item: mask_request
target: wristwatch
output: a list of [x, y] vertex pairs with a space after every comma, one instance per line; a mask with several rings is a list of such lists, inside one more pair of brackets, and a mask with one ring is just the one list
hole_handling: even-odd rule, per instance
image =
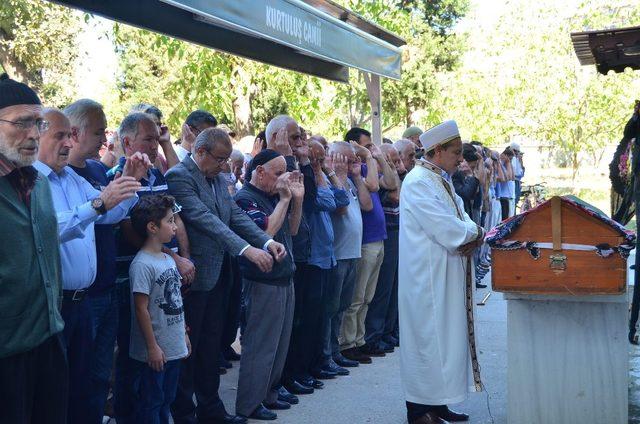
[[100, 215], [104, 215], [107, 211], [103, 201], [100, 197], [96, 197], [91, 201], [91, 205], [94, 210]]

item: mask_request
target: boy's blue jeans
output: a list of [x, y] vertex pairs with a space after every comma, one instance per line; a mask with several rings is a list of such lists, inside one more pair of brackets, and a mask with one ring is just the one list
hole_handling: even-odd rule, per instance
[[141, 370], [138, 388], [138, 400], [136, 403], [136, 422], [148, 424], [169, 424], [170, 420], [170, 406], [175, 398], [177, 389], [180, 367], [180, 360], [172, 360], [165, 363], [162, 371], [157, 372], [150, 368], [147, 364], [141, 363]]

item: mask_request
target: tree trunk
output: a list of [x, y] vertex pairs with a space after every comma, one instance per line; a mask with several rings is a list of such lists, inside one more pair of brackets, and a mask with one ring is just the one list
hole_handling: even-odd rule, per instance
[[412, 112], [409, 103], [409, 99], [405, 97], [405, 120], [406, 128], [408, 128], [413, 125], [412, 121]]
[[234, 93], [232, 104], [234, 114], [236, 137], [238, 140], [244, 136], [253, 134], [254, 130], [254, 126], [251, 113], [252, 87], [251, 75], [243, 68], [243, 61], [235, 62], [232, 69], [231, 78], [232, 89]]
[[576, 177], [578, 172], [579, 166], [578, 152], [574, 150], [571, 155], [572, 161], [572, 182], [575, 182]]

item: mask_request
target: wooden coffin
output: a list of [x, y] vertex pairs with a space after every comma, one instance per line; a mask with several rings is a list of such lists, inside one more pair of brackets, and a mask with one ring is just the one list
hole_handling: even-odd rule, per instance
[[[527, 249], [510, 250], [500, 250], [492, 247], [492, 286], [495, 291], [540, 294], [571, 295], [596, 295], [617, 294], [625, 292], [627, 266], [626, 261], [617, 251], [606, 257], [601, 257], [594, 251], [575, 250], [561, 247], [566, 244], [586, 246], [595, 246], [604, 243], [617, 247], [626, 240], [619, 230], [559, 197], [555, 197], [526, 214], [521, 224], [504, 239], [552, 244], [553, 248], [539, 249], [539, 259], [535, 260]], [[555, 207], [560, 210], [552, 220], [552, 211]], [[554, 245], [554, 229], [551, 221], [556, 223]]]

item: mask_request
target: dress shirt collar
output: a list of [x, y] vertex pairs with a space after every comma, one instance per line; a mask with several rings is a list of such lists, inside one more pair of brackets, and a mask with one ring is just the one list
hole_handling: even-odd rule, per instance
[[59, 173], [55, 173], [53, 169], [45, 163], [38, 160], [38, 161], [34, 162], [33, 167], [35, 168], [46, 177], [49, 178], [51, 174], [53, 174], [59, 177], [60, 177], [64, 176], [67, 172], [66, 171], [66, 165]]

